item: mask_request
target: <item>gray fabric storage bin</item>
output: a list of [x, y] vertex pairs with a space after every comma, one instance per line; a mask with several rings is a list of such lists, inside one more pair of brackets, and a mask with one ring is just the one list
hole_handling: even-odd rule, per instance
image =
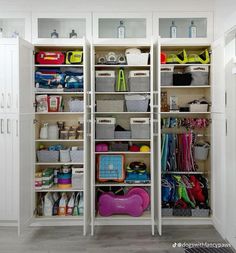
[[115, 131], [115, 139], [131, 139], [131, 131]]
[[166, 67], [161, 67], [161, 86], [173, 86], [173, 79], [174, 67], [172, 66], [164, 66]]
[[130, 121], [131, 129], [131, 133], [132, 139], [149, 139], [150, 137], [150, 119], [148, 118], [131, 118]]
[[185, 69], [186, 74], [187, 73], [191, 73], [192, 74], [192, 78], [191, 85], [194, 86], [200, 86], [209, 85], [209, 66], [201, 66], [197, 65], [199, 66], [190, 66]]
[[115, 75], [115, 71], [109, 71], [105, 70], [107, 71], [96, 71], [96, 91], [99, 92], [114, 92], [115, 90], [115, 80], [116, 82]]
[[150, 90], [150, 71], [148, 70], [139, 70], [135, 71], [130, 71], [129, 74], [129, 79], [128, 77], [129, 84], [129, 88], [130, 92], [149, 92]]
[[72, 188], [74, 189], [83, 190], [83, 188], [84, 174], [83, 169], [79, 168], [72, 168]]
[[41, 150], [37, 151], [37, 154], [38, 162], [43, 162], [47, 163], [48, 161], [48, 163], [53, 162], [58, 162], [59, 160], [59, 151], [54, 151], [44, 150]]
[[124, 100], [97, 100], [96, 102], [96, 106], [97, 112], [124, 112]]
[[125, 97], [127, 112], [147, 112], [149, 103], [150, 96], [135, 95], [126, 95]]
[[168, 217], [173, 216], [173, 209], [171, 208], [162, 208], [162, 216]]
[[78, 163], [83, 163], [84, 161], [84, 151], [82, 150], [71, 150], [70, 153], [71, 162]]
[[210, 214], [210, 209], [203, 209], [195, 208], [197, 209], [192, 209], [192, 216], [195, 217], [208, 217]]
[[114, 139], [115, 135], [115, 126], [116, 120], [117, 119], [109, 117], [111, 118], [96, 118], [96, 139]]

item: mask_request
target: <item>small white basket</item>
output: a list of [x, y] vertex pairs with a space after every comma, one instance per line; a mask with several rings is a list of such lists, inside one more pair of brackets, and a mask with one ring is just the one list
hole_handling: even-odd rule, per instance
[[60, 150], [60, 162], [61, 162], [65, 163], [70, 162], [71, 158], [70, 160], [70, 149], [65, 149], [67, 150]]
[[198, 145], [194, 146], [194, 156], [195, 160], [199, 160], [203, 161], [207, 160], [209, 152], [210, 146], [208, 143], [203, 143], [202, 145]]
[[130, 65], [148, 65], [148, 63], [149, 53], [144, 53], [136, 54], [128, 53], [126, 54], [127, 64]]
[[71, 162], [76, 163], [83, 163], [84, 161], [84, 151], [82, 150], [71, 150], [70, 153]]
[[190, 104], [190, 105], [189, 109], [190, 107], [190, 112], [207, 112], [208, 110], [208, 104]]

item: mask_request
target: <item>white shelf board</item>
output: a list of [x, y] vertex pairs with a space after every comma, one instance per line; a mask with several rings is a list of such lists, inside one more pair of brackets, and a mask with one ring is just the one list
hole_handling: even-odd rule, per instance
[[95, 92], [95, 95], [122, 95], [137, 94], [150, 94], [150, 92]]
[[30, 225], [31, 227], [52, 226], [83, 226], [84, 224], [84, 217], [82, 216], [54, 216], [48, 217], [42, 216], [39, 216], [35, 217]]
[[117, 186], [126, 187], [124, 186], [137, 187], [149, 187], [152, 185], [149, 183], [146, 184], [142, 183], [135, 183], [131, 184], [127, 183], [96, 183], [95, 186], [98, 187], [104, 187]]
[[69, 163], [55, 162], [48, 163], [36, 162], [35, 165], [48, 165], [46, 166], [53, 165], [84, 165], [84, 163], [77, 163], [69, 162]]
[[181, 175], [184, 174], [182, 175], [194, 174], [192, 175], [197, 174], [195, 175], [200, 174], [204, 174], [204, 172], [200, 172], [192, 171], [194, 172], [189, 171], [191, 172], [178, 171], [174, 172], [176, 171], [164, 171], [166, 172], [162, 171], [162, 174], [177, 174]]
[[202, 88], [211, 88], [211, 86], [209, 85], [206, 85], [202, 86], [161, 86], [161, 89], [195, 89], [199, 88], [197, 89]]
[[35, 112], [36, 115], [82, 115], [85, 113], [83, 112]]
[[83, 68], [85, 66], [82, 64], [36, 64], [33, 66], [38, 67], [79, 67]]
[[138, 141], [136, 142], [141, 141], [139, 142], [147, 141], [151, 141], [151, 139], [95, 139], [95, 141], [107, 142], [112, 141], [116, 142], [127, 141]]
[[211, 66], [210, 62], [209, 64], [205, 64], [195, 63], [197, 64], [192, 63], [180, 64], [176, 63], [174, 64], [161, 64], [161, 67], [169, 67], [167, 66], [181, 67], [196, 66]]
[[84, 140], [82, 139], [71, 139], [73, 140], [65, 139], [53, 139], [55, 140], [49, 139], [36, 139], [35, 142], [84, 142]]
[[100, 64], [96, 64], [95, 67], [98, 68], [96, 67], [107, 68], [137, 68], [135, 67], [140, 68], [140, 67], [143, 68], [148, 67], [149, 69], [150, 65], [112, 65]]
[[83, 190], [73, 189], [74, 188], [62, 189], [58, 188], [57, 186], [54, 186], [48, 189], [35, 189], [35, 192], [83, 192]]
[[212, 225], [213, 223], [211, 216], [209, 217], [181, 217], [175, 216], [167, 217], [163, 216], [162, 219], [162, 224], [165, 225], [198, 225]]
[[114, 215], [107, 217], [102, 216], [99, 214], [97, 214], [96, 218], [95, 216], [95, 220], [112, 220], [110, 221], [115, 220], [147, 220], [151, 219], [151, 213], [147, 211], [145, 212], [144, 212], [142, 216], [138, 217], [134, 217], [129, 215]]
[[84, 92], [67, 92], [53, 91], [35, 91], [35, 94], [49, 94], [64, 95], [84, 95]]
[[141, 114], [151, 114], [151, 112], [95, 112], [94, 114], [100, 115], [101, 114], [119, 114], [117, 115], [121, 114], [125, 114], [123, 115], [129, 114], [127, 115], [132, 114], [136, 114], [134, 115]]
[[185, 115], [190, 115], [205, 114], [211, 114], [211, 112], [161, 112], [162, 115], [178, 115], [176, 114]]
[[152, 153], [150, 152], [129, 152], [121, 151], [117, 152], [119, 151], [115, 152], [109, 151], [107, 152], [95, 152], [95, 154], [123, 154], [138, 155], [147, 155]]
[[83, 48], [85, 40], [83, 39], [85, 38], [70, 39], [72, 38], [37, 38], [37, 42], [35, 43], [34, 44], [35, 47], [51, 47], [49, 48], [58, 47], [64, 47], [65, 49], [72, 48]]

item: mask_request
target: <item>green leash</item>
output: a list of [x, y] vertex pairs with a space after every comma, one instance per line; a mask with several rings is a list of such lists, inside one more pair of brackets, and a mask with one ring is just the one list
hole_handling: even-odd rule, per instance
[[124, 69], [119, 69], [118, 76], [117, 84], [116, 87], [116, 91], [120, 92], [124, 91], [128, 91], [127, 88], [125, 77]]

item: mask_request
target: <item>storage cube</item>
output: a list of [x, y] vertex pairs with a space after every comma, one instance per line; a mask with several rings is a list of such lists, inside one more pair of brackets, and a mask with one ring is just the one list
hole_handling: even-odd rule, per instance
[[208, 104], [190, 104], [190, 112], [207, 112], [208, 110]]
[[71, 150], [70, 152], [70, 156], [71, 162], [76, 163], [83, 163], [84, 161], [84, 151], [82, 150]]
[[129, 74], [129, 88], [131, 92], [149, 92], [150, 90], [150, 71], [148, 70], [138, 70], [136, 71], [130, 71]]
[[96, 71], [96, 91], [101, 92], [114, 92], [115, 90], [115, 71]]
[[59, 158], [59, 151], [54, 151], [44, 150], [41, 150], [37, 151], [37, 154], [38, 162], [46, 162], [44, 163], [49, 162], [47, 163], [54, 162], [58, 162]]
[[148, 118], [132, 118], [130, 119], [131, 129], [131, 133], [132, 139], [149, 139], [150, 137], [150, 119]]
[[173, 209], [171, 208], [162, 208], [162, 216], [167, 217], [173, 216]]
[[84, 177], [84, 172], [82, 168], [72, 168], [72, 188], [75, 189], [81, 190], [83, 189]]
[[173, 84], [173, 79], [174, 67], [172, 66], [164, 66], [166, 67], [161, 67], [161, 86], [172, 86]]
[[84, 102], [83, 100], [75, 99], [70, 99], [68, 102], [69, 111], [72, 112], [83, 112], [84, 110]]
[[65, 163], [70, 162], [71, 158], [70, 157], [70, 149], [65, 149], [67, 150], [60, 150], [60, 162], [64, 162]]
[[150, 97], [148, 96], [136, 95], [126, 95], [125, 98], [127, 111], [130, 112], [147, 112], [148, 108], [149, 102]]
[[111, 118], [96, 118], [96, 139], [114, 139], [115, 126], [116, 120], [117, 119], [113, 118], [109, 117]]
[[149, 53], [139, 53], [141, 54], [128, 53], [127, 55], [126, 53], [127, 64], [130, 65], [148, 65]]
[[191, 85], [194, 86], [201, 86], [208, 85], [209, 83], [209, 66], [190, 66], [185, 69], [186, 74], [187, 73], [191, 73], [192, 74], [192, 78]]
[[210, 209], [203, 209], [195, 208], [197, 209], [192, 209], [192, 216], [195, 217], [208, 217], [210, 214]]
[[124, 110], [124, 100], [97, 100], [96, 103], [97, 108], [97, 112], [123, 112]]
[[115, 131], [115, 139], [131, 139], [131, 131]]

